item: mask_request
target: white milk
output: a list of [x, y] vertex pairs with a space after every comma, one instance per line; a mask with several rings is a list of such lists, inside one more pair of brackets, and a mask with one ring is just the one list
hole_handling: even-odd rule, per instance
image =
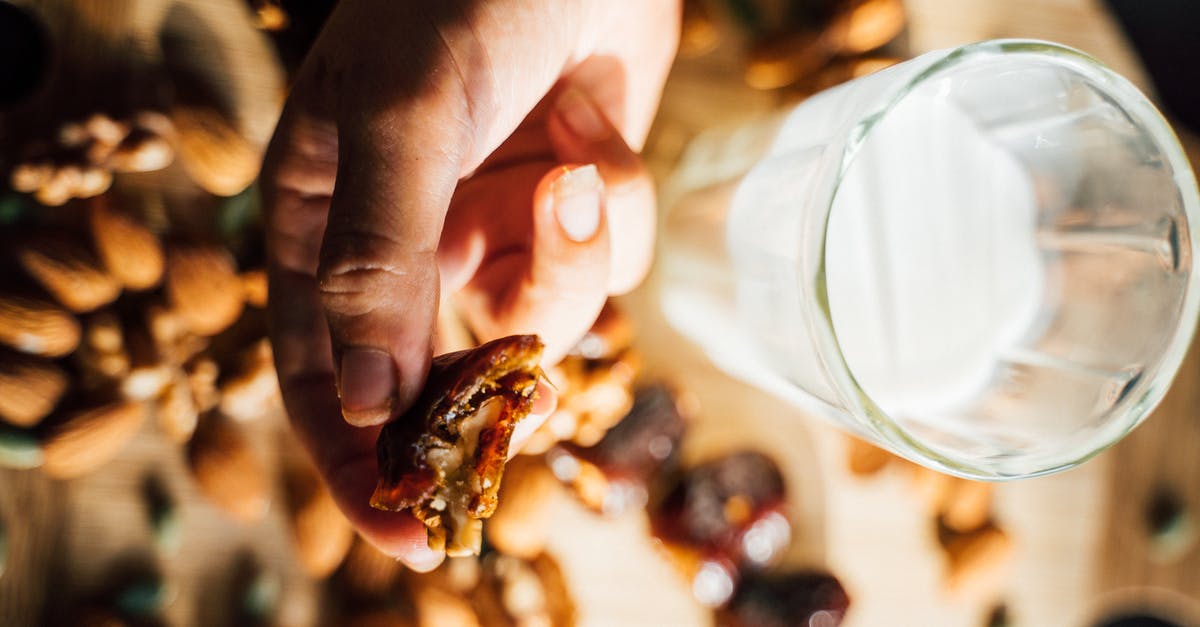
[[980, 133], [968, 118], [945, 100], [916, 92], [905, 99], [874, 128], [844, 176], [832, 206], [826, 244], [826, 273], [833, 324], [845, 359], [860, 386], [889, 415], [930, 418], [968, 403], [988, 385], [998, 353], [1018, 342], [1035, 320], [1043, 290], [1043, 268], [1035, 240], [1035, 196], [1030, 178], [1015, 159]]

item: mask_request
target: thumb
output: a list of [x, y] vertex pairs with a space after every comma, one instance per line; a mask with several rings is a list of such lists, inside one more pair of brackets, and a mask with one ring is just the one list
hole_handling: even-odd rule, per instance
[[426, 148], [456, 135], [428, 118], [411, 124], [411, 115], [400, 114], [382, 124], [365, 123], [340, 124], [337, 176], [317, 268], [318, 287], [328, 323], [343, 416], [354, 426], [380, 424], [415, 401], [428, 370], [439, 292], [436, 252], [446, 208], [460, 169], [454, 149], [431, 151]]

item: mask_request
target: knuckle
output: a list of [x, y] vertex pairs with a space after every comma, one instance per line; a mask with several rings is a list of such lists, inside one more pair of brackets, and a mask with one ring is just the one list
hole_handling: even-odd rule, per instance
[[354, 317], [369, 314], [378, 306], [419, 290], [421, 281], [432, 278], [436, 284], [436, 267], [433, 253], [429, 251], [405, 251], [403, 244], [388, 236], [364, 231], [350, 231], [327, 235], [322, 247], [317, 272], [317, 285], [322, 302], [328, 313]]

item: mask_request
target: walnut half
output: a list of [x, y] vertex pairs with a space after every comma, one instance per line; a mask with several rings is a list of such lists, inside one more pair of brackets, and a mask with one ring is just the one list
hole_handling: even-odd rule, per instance
[[430, 548], [455, 556], [479, 553], [483, 520], [491, 516], [497, 507], [497, 495], [514, 426], [530, 412], [541, 371], [540, 360], [544, 345], [536, 335], [519, 335], [499, 339], [471, 349], [434, 357], [424, 391], [410, 410], [383, 428], [376, 445], [381, 476], [370, 504], [377, 509], [396, 511], [407, 509], [428, 528]]

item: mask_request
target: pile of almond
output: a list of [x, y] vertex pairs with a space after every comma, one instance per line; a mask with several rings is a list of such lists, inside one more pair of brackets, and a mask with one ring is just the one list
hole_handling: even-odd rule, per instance
[[[0, 464], [40, 468], [54, 478], [67, 479], [90, 473], [117, 456], [150, 416], [166, 438], [186, 446], [198, 483], [221, 506], [239, 519], [255, 519], [263, 514], [269, 487], [236, 423], [254, 419], [280, 406], [270, 347], [265, 338], [265, 275], [259, 270], [240, 271], [231, 253], [221, 243], [162, 236], [149, 227], [140, 210], [120, 206], [106, 195], [59, 209], [58, 219], [8, 228], [15, 243], [9, 262], [19, 270], [19, 279], [0, 295], [0, 420], [5, 421], [0, 441], [22, 443], [21, 455], [0, 454]], [[236, 466], [237, 481], [227, 479]]]

